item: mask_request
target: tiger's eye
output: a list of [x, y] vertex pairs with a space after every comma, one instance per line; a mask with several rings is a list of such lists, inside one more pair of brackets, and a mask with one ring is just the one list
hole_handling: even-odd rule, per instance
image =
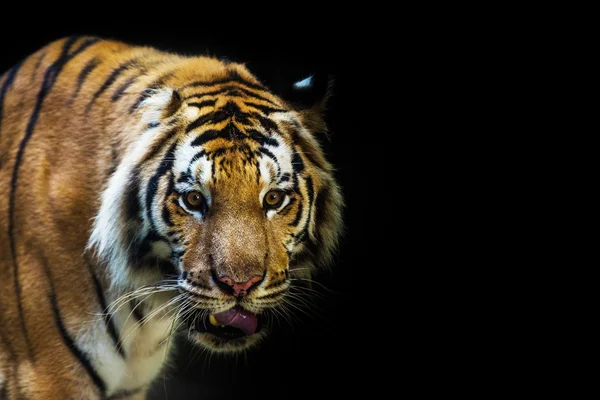
[[273, 209], [279, 207], [283, 201], [285, 197], [284, 193], [278, 190], [271, 190], [266, 194], [264, 199], [265, 207]]
[[184, 198], [187, 207], [191, 209], [200, 209], [203, 207], [205, 200], [202, 194], [198, 192], [193, 191], [185, 195]]

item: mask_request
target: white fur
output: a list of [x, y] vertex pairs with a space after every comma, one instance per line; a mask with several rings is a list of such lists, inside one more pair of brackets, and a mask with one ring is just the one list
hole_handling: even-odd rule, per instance
[[170, 345], [170, 341], [162, 343], [171, 333], [174, 322], [172, 318], [161, 315], [151, 318], [142, 324], [131, 315], [131, 309], [126, 307], [126, 311], [120, 312], [116, 321], [119, 327], [124, 349], [127, 355], [126, 368], [123, 372], [119, 384], [119, 390], [136, 388], [150, 383], [158, 374], [167, 358], [167, 352]]
[[[94, 369], [106, 384], [107, 396], [123, 390], [135, 389], [149, 385], [157, 376], [167, 360], [169, 348], [173, 344], [163, 341], [170, 335], [174, 322], [172, 315], [166, 316], [158, 314], [142, 324], [133, 316], [132, 309], [127, 305], [112, 315], [111, 319], [116, 328], [122, 343], [122, 349], [127, 357], [123, 358], [117, 351], [114, 343], [106, 331], [101, 316], [94, 316], [97, 321], [77, 333], [77, 346], [90, 356], [93, 361]], [[145, 314], [149, 315], [150, 311]]]
[[259, 168], [264, 182], [270, 183], [276, 176], [270, 172], [273, 171], [277, 171], [277, 167], [274, 161], [270, 158], [265, 156], [259, 160]]
[[148, 97], [140, 104], [140, 108], [142, 111], [142, 120], [143, 126], [151, 122], [160, 120], [163, 111], [170, 101], [173, 94], [173, 89], [169, 88], [160, 88], [162, 89], [150, 90], [152, 94]]
[[[127, 219], [122, 215], [124, 208], [122, 204], [124, 197], [124, 192], [133, 168], [146, 153], [154, 138], [162, 131], [161, 126], [145, 130], [133, 144], [132, 149], [125, 152], [123, 159], [116, 170], [110, 178], [108, 184], [101, 197], [102, 201], [100, 209], [94, 221], [93, 228], [87, 247], [94, 250], [96, 255], [108, 263], [111, 286], [126, 286], [133, 280], [127, 266], [128, 262], [127, 249], [129, 245], [123, 235], [127, 230]], [[161, 111], [171, 99], [172, 89], [157, 90], [154, 95], [142, 102], [141, 126], [146, 126], [151, 122], [156, 121], [160, 116]]]
[[190, 165], [190, 162], [195, 155], [201, 150], [199, 147], [195, 147], [191, 146], [191, 142], [197, 137], [189, 135], [185, 140], [178, 148], [175, 155], [174, 169], [179, 172], [182, 173], [186, 171]]
[[185, 111], [184, 111], [183, 115], [188, 121], [192, 121], [198, 118], [200, 114], [200, 110], [196, 107], [186, 107]]
[[[198, 161], [198, 169], [200, 172], [198, 179], [201, 185], [206, 185], [211, 178], [211, 170], [213, 161], [210, 160], [204, 157]], [[211, 196], [210, 195], [209, 193], [207, 198]]]

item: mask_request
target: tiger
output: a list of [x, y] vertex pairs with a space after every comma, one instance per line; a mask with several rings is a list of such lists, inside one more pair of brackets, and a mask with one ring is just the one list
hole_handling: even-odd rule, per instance
[[274, 317], [289, 303], [294, 304], [294, 288], [333, 266], [344, 229], [344, 195], [322, 141], [329, 135], [325, 117], [328, 92], [311, 105], [297, 104], [274, 93], [243, 64], [208, 55], [189, 55], [87, 35], [56, 39], [5, 72], [0, 79], [0, 399], [145, 399], [154, 380], [167, 368], [177, 349], [173, 337], [183, 337], [206, 352], [222, 357], [255, 349], [273, 332]]

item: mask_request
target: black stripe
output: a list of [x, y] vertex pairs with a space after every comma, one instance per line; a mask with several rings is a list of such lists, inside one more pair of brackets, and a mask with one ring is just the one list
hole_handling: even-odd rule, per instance
[[25, 60], [21, 60], [21, 61], [11, 68], [6, 75], [6, 79], [4, 81], [0, 90], [0, 136], [2, 132], [2, 126], [4, 103], [6, 93], [13, 83], [19, 70], [23, 64]]
[[190, 124], [186, 129], [186, 134], [193, 130], [207, 123], [216, 124], [230, 118], [229, 114], [223, 111], [215, 111], [217, 112], [212, 112], [204, 115], [200, 117]]
[[[166, 225], [170, 227], [174, 225], [167, 205], [168, 203], [166, 200], [163, 205], [162, 214], [162, 218]], [[174, 188], [174, 178], [173, 173], [170, 173], [167, 190], [166, 191], [165, 195], [165, 199], [167, 199], [169, 195], [173, 192]]]
[[171, 77], [175, 72], [169, 72], [164, 74], [142, 91], [135, 102], [132, 105], [129, 110], [130, 113], [132, 113], [139, 108], [142, 102], [153, 94], [155, 90], [161, 88], [164, 84], [165, 80]]
[[235, 117], [236, 122], [246, 125], [250, 123], [249, 117], [255, 115], [251, 113], [244, 113], [233, 101], [228, 101], [227, 103], [220, 111], [224, 113], [229, 116]]
[[141, 388], [120, 391], [108, 397], [106, 400], [117, 400], [124, 399], [131, 396], [135, 395], [143, 389], [143, 387], [139, 387]]
[[278, 147], [279, 145], [278, 141], [274, 138], [270, 137], [268, 137], [264, 135], [258, 131], [253, 129], [248, 129], [247, 132], [249, 136], [249, 138], [259, 143], [264, 146], [265, 145], [273, 146], [274, 147]]
[[253, 83], [248, 81], [244, 79], [237, 73], [232, 71], [229, 76], [218, 80], [210, 81], [196, 81], [186, 85], [181, 88], [182, 90], [194, 87], [203, 87], [214, 86], [233, 82], [241, 84], [253, 89], [260, 90], [267, 90], [263, 85]]
[[145, 163], [150, 160], [161, 151], [164, 147], [170, 140], [173, 136], [177, 134], [177, 127], [166, 133], [161, 139], [150, 147], [150, 151], [146, 154], [142, 160], [138, 165], [139, 168]]
[[300, 243], [305, 237], [307, 233], [307, 231], [310, 226], [312, 209], [313, 205], [314, 195], [314, 189], [312, 180], [309, 176], [306, 179], [306, 184], [308, 196], [308, 209], [306, 222], [301, 230], [298, 234], [296, 238], [296, 243]]
[[88, 264], [92, 277], [98, 300], [101, 305], [104, 322], [106, 326], [107, 330], [113, 341], [116, 349], [119, 354], [124, 358], [126, 358], [123, 348], [123, 345], [117, 332], [115, 326], [113, 322], [113, 317], [112, 313], [108, 313], [107, 306], [102, 288], [100, 283], [93, 271], [91, 265]]
[[38, 58], [35, 65], [31, 75], [31, 80], [35, 80], [35, 76], [36, 76], [43, 59], [45, 57], [46, 53], [42, 53]]
[[275, 155], [267, 149], [263, 147], [261, 147], [257, 150], [272, 159], [275, 164], [277, 169], [277, 173], [276, 176], [279, 177], [281, 170], [279, 163]]
[[44, 263], [44, 269], [49, 283], [50, 289], [49, 296], [55, 322], [60, 333], [63, 342], [73, 355], [77, 359], [87, 372], [100, 392], [102, 398], [105, 396], [106, 386], [104, 382], [94, 369], [87, 355], [82, 350], [78, 348], [74, 340], [69, 333], [63, 323], [59, 308], [57, 302], [53, 280], [47, 265]]
[[314, 198], [314, 189], [313, 182], [311, 177], [307, 177], [306, 180], [306, 184], [308, 195], [308, 206], [309, 204], [308, 212], [308, 216], [306, 225], [307, 227], [310, 223], [312, 211]]
[[113, 84], [121, 74], [134, 67], [138, 65], [138, 60], [134, 59], [127, 61], [123, 63], [111, 73], [100, 88], [99, 88], [86, 108], [86, 113], [90, 111], [91, 108], [99, 96], [103, 93]]
[[14, 228], [15, 230], [15, 204], [16, 192], [18, 184], [19, 169], [23, 159], [25, 149], [32, 135], [40, 114], [43, 102], [55, 83], [61, 71], [70, 58], [67, 54], [76, 39], [74, 36], [66, 40], [59, 58], [46, 70], [43, 82], [37, 97], [35, 105], [17, 153], [11, 181], [9, 201], [9, 223], [8, 230], [13, 266], [13, 277], [16, 297], [20, 319], [20, 323], [27, 343], [29, 357], [33, 358], [29, 336], [25, 323], [21, 301], [21, 288], [19, 280], [19, 268], [17, 260]]
[[228, 124], [228, 126], [219, 131], [215, 130], [208, 130], [202, 133], [195, 139], [191, 143], [192, 146], [201, 146], [210, 141], [221, 138], [226, 140], [243, 139], [249, 139], [257, 142], [262, 145], [269, 145], [275, 147], [280, 146], [276, 139], [268, 137], [253, 129], [247, 130], [247, 136], [243, 135], [233, 124]]
[[205, 150], [201, 150], [201, 151], [195, 154], [192, 158], [189, 164], [187, 171], [181, 175], [177, 182], [179, 183], [184, 182], [194, 183], [194, 175], [191, 169], [193, 164], [201, 158], [207, 156], [208, 158], [208, 154]]
[[143, 306], [140, 302], [139, 304], [134, 298], [130, 302], [130, 306], [132, 310], [132, 312], [135, 318], [139, 321], [143, 320], [144, 316], [143, 310]]
[[146, 208], [147, 216], [151, 226], [151, 231], [156, 231], [156, 225], [154, 222], [152, 214], [152, 205], [157, 192], [159, 182], [162, 176], [163, 176], [172, 168], [174, 160], [174, 154], [177, 143], [176, 142], [171, 145], [165, 156], [161, 162], [159, 167], [156, 172], [149, 181], [147, 185], [146, 198]]
[[140, 191], [140, 186], [141, 184], [139, 174], [139, 168], [137, 167], [132, 170], [130, 179], [127, 186], [125, 196], [126, 213], [128, 220], [136, 220], [139, 216], [141, 207], [139, 201], [138, 194]]
[[283, 173], [278, 182], [279, 183], [281, 183], [286, 182], [290, 180], [290, 174], [288, 173]]
[[226, 96], [235, 97], [248, 98], [248, 97], [269, 103], [275, 107], [279, 106], [273, 102], [265, 97], [245, 89], [235, 86], [225, 86], [218, 89], [211, 91], [200, 93], [196, 93], [188, 95], [182, 99], [184, 100], [195, 99], [200, 99], [204, 97], [217, 95], [222, 94]]
[[[225, 86], [227, 87], [220, 88], [213, 91], [206, 92], [193, 94], [187, 96], [183, 98], [184, 101], [187, 100], [194, 98], [195, 99], [200, 99], [204, 97], [225, 93], [236, 90], [236, 87], [230, 86]], [[216, 100], [209, 100], [211, 101], [215, 101], [216, 103]]]
[[[201, 151], [197, 153], [193, 156], [191, 161], [190, 162], [190, 168], [192, 164], [197, 161], [201, 158], [205, 156], [207, 154], [205, 150], [201, 150]], [[188, 170], [189, 172], [189, 169]]]
[[267, 118], [260, 116], [256, 116], [262, 127], [268, 132], [276, 132], [278, 131], [278, 127], [276, 123]]
[[296, 200], [295, 198], [291, 198], [287, 205], [277, 213], [282, 216], [286, 216], [291, 210], [292, 205], [295, 204]]
[[229, 133], [224, 130], [219, 131], [213, 130], [208, 130], [202, 133], [202, 134], [192, 141], [191, 146], [201, 146], [210, 141], [220, 138], [229, 139]]
[[148, 98], [151, 97], [154, 92], [154, 90], [158, 89], [159, 85], [155, 84], [150, 87], [145, 89], [144, 89], [138, 97], [136, 101], [130, 108], [130, 113], [134, 112], [135, 110], [139, 108], [142, 102]]
[[262, 105], [252, 103], [248, 103], [244, 102], [244, 105], [261, 111], [265, 114], [268, 115], [272, 113], [279, 112], [286, 112], [288, 111], [284, 109], [274, 108]]
[[91, 37], [93, 38], [88, 38], [82, 42], [82, 43], [79, 48], [78, 48], [72, 53], [68, 55], [69, 59], [72, 59], [87, 49], [87, 48], [100, 41], [102, 39]]
[[309, 209], [313, 207], [312, 206], [314, 198], [314, 189], [313, 182], [311, 177], [306, 177], [306, 183], [309, 201]]
[[[323, 162], [323, 160], [317, 160], [316, 155], [318, 153], [314, 153], [306, 151], [302, 153], [305, 158], [312, 164], [316, 166], [321, 169], [327, 169]], [[306, 140], [302, 138], [298, 131], [292, 130], [290, 134], [293, 143], [296, 144], [300, 143], [300, 147], [302, 147], [302, 143]], [[325, 137], [327, 135], [323, 134], [321, 135]]]
[[277, 107], [277, 104], [276, 104], [271, 100], [267, 98], [255, 93], [242, 88], [237, 88], [242, 91], [246, 96], [258, 99]]
[[132, 77], [129, 79], [122, 85], [116, 90], [111, 99], [113, 103], [114, 102], [118, 101], [123, 95], [130, 86], [136, 81], [137, 77]]
[[[191, 183], [193, 182], [193, 176], [188, 172], [184, 173], [183, 172], [179, 178], [178, 177], [177, 183], [182, 183], [186, 182]], [[189, 172], [189, 169], [188, 170]]]
[[304, 169], [304, 163], [301, 157], [299, 152], [294, 149], [292, 157], [292, 167], [295, 173], [297, 174], [301, 173]]
[[88, 76], [101, 62], [95, 57], [89, 61], [81, 71], [78, 76], [76, 89], [72, 97], [72, 100], [76, 98], [84, 82]]
[[207, 100], [197, 103], [195, 102], [187, 103], [187, 107], [188, 106], [200, 108], [208, 106], [214, 106], [216, 102], [216, 100]]
[[302, 203], [299, 203], [297, 213], [295, 219], [288, 225], [291, 226], [296, 227], [300, 221], [302, 214], [303, 208]]

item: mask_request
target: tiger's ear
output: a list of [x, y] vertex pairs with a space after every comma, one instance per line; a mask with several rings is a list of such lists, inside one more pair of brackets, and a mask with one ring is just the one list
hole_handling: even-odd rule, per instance
[[140, 103], [138, 108], [141, 110], [144, 116], [143, 119], [151, 123], [160, 121], [171, 116], [181, 107], [182, 101], [180, 94], [177, 91], [167, 87], [155, 89], [153, 88], [146, 89], [142, 95], [143, 98]]
[[310, 109], [316, 107], [323, 108], [327, 99], [331, 93], [331, 89], [333, 78], [322, 73], [316, 73], [308, 76], [293, 83], [291, 87], [291, 91], [289, 95], [291, 102], [301, 109]]
[[259, 68], [254, 69], [261, 80], [272, 92], [281, 98], [293, 108], [300, 113], [311, 131], [325, 132], [324, 120], [327, 101], [331, 94], [333, 86], [333, 78], [325, 67], [307, 67], [301, 64], [295, 65], [271, 66]]
[[294, 82], [288, 95], [289, 101], [303, 117], [304, 123], [312, 132], [324, 132], [327, 130], [325, 122], [325, 114], [328, 98], [332, 95], [333, 83], [334, 82], [332, 77], [322, 73], [316, 73]]

